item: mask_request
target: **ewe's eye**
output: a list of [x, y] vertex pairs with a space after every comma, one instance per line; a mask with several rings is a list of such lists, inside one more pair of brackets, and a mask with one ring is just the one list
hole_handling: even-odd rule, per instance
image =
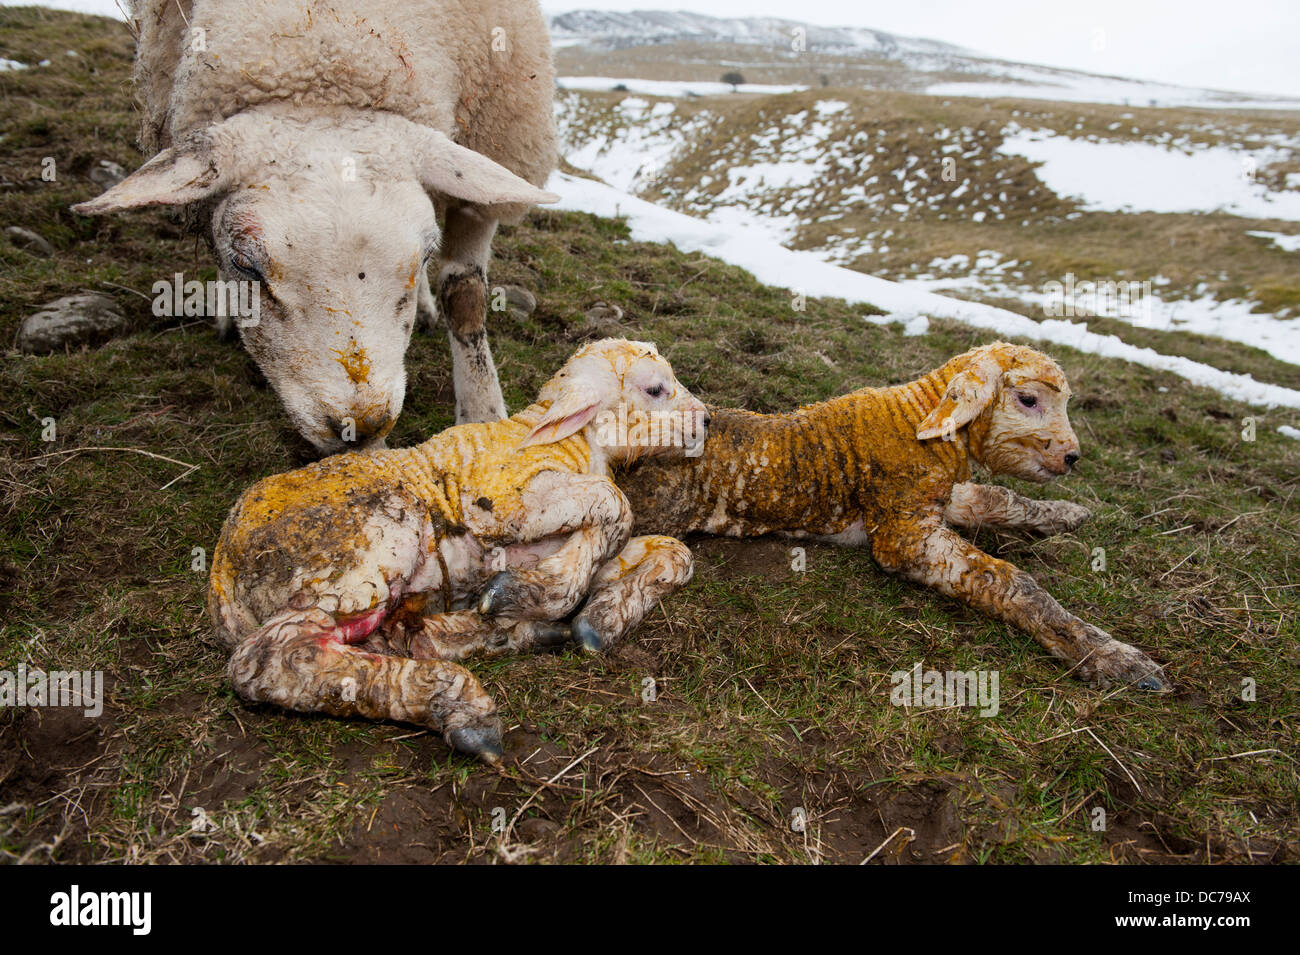
[[235, 270], [245, 275], [249, 278], [261, 282], [263, 278], [255, 263], [247, 254], [237, 251], [233, 251], [230, 258], [231, 264]]
[[653, 398], [659, 398], [664, 394], [665, 390], [663, 385], [658, 383], [644, 389], [647, 395]]
[[1035, 396], [1026, 394], [1018, 394], [1017, 396], [1020, 403], [1027, 408], [1034, 408], [1037, 404], [1037, 399]]

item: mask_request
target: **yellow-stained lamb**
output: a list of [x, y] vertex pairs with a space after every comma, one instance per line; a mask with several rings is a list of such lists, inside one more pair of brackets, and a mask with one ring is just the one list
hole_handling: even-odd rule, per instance
[[[218, 635], [233, 652], [228, 668], [235, 689], [248, 700], [273, 702], [291, 709], [410, 721], [441, 731], [450, 745], [495, 763], [503, 751], [495, 704], [472, 674], [456, 662], [468, 656], [578, 641], [591, 650], [603, 648], [636, 625], [656, 600], [690, 580], [691, 554], [680, 542], [662, 537], [629, 539], [632, 521], [626, 500], [608, 477], [608, 465], [644, 455], [681, 453], [691, 436], [702, 440], [703, 405], [686, 390], [651, 344], [608, 339], [581, 348], [543, 388], [536, 403], [506, 421], [456, 426], [414, 448], [335, 456], [301, 469], [265, 479], [246, 491], [229, 514], [213, 557], [208, 606]], [[627, 417], [656, 416], [697, 426], [662, 434], [654, 447], [631, 445], [609, 421]], [[572, 624], [558, 623], [585, 600]]]
[[1079, 458], [1079, 443], [1066, 415], [1070, 389], [1061, 368], [1046, 355], [1027, 347], [996, 342], [967, 352], [915, 381], [891, 388], [868, 388], [787, 414], [769, 415], [713, 408], [709, 441], [702, 457], [680, 461], [646, 461], [615, 472], [615, 478], [631, 502], [638, 531], [684, 536], [694, 531], [742, 537], [772, 533], [867, 547], [882, 568], [941, 591], [1029, 633], [1052, 654], [1069, 662], [1082, 679], [1160, 690], [1168, 686], [1159, 666], [1143, 653], [1066, 611], [1027, 573], [980, 550], [951, 529], [990, 526], [1049, 533], [1076, 528], [1090, 513], [1071, 502], [1029, 500], [1006, 488], [970, 483], [972, 462], [991, 471], [1041, 483], [1067, 473]]

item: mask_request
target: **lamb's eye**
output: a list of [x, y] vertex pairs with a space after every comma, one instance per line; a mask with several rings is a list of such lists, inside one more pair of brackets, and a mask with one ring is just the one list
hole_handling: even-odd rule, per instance
[[1018, 394], [1018, 399], [1023, 406], [1027, 408], [1034, 408], [1037, 404], [1037, 399], [1034, 395]]
[[645, 391], [651, 398], [659, 398], [664, 394], [665, 390], [664, 386], [661, 384], [656, 384], [645, 388]]

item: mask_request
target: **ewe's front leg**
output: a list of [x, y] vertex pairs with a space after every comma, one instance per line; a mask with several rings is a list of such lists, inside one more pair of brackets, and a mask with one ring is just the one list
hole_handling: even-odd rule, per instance
[[344, 643], [345, 632], [327, 612], [314, 608], [306, 610], [287, 610], [271, 618], [237, 646], [228, 664], [228, 673], [239, 696], [254, 702], [269, 702], [292, 710], [411, 722], [441, 733], [450, 746], [496, 765], [502, 756], [502, 727], [493, 701], [472, 673], [457, 664], [435, 660], [414, 660], [365, 652]]
[[[1031, 635], [1052, 654], [1073, 664], [1081, 678], [1104, 685], [1112, 682], [1137, 685], [1140, 689], [1163, 690], [1171, 688], [1158, 665], [1142, 652], [1111, 637], [1108, 633], [1070, 614], [1028, 574], [1009, 563], [986, 554], [948, 528], [937, 527], [924, 534], [911, 537], [912, 543], [900, 551], [887, 545], [876, 547], [877, 559], [887, 568], [964, 602]], [[909, 529], [900, 529], [892, 536], [888, 527], [878, 530], [878, 541], [908, 539]]]
[[985, 527], [1050, 534], [1073, 530], [1091, 517], [1091, 512], [1086, 508], [1072, 502], [1059, 500], [1041, 501], [1024, 497], [1007, 488], [968, 482], [955, 485], [943, 515], [948, 524], [965, 529], [974, 530]]
[[457, 424], [498, 420], [506, 417], [506, 410], [485, 329], [487, 299], [486, 270], [496, 222], [469, 208], [449, 209], [445, 216], [438, 281], [438, 307], [447, 323], [453, 366]]
[[573, 623], [573, 634], [586, 650], [595, 651], [605, 649], [624, 636], [642, 620], [656, 601], [688, 583], [693, 575], [693, 558], [688, 547], [676, 538], [655, 535], [633, 538], [616, 557], [601, 567], [591, 583], [591, 595]]
[[627, 499], [609, 480], [600, 477], [547, 472], [535, 479], [522, 496], [526, 518], [518, 533], [518, 543], [526, 545], [557, 536], [566, 537], [558, 549], [529, 568], [515, 568], [497, 573], [483, 590], [478, 609], [480, 613], [532, 620], [558, 620], [566, 616], [589, 592], [592, 579], [598, 568], [622, 549], [631, 536], [632, 517]]

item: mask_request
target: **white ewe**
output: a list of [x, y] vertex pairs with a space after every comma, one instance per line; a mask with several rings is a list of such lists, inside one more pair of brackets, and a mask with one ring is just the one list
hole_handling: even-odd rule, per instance
[[156, 156], [100, 197], [73, 207], [86, 215], [157, 205], [184, 206], [191, 227], [205, 229], [224, 279], [260, 282], [259, 319], [237, 323], [244, 344], [280, 397], [295, 427], [323, 453], [381, 443], [401, 410], [405, 386], [404, 353], [418, 313], [431, 322], [434, 305], [425, 270], [429, 258], [439, 253], [438, 296], [450, 334], [458, 422], [495, 420], [506, 414], [484, 327], [486, 265], [497, 222], [518, 220], [531, 204], [556, 198], [540, 189], [556, 160], [552, 114], [553, 72], [547, 28], [533, 0], [375, 0], [136, 0], [131, 13], [139, 35], [136, 80], [143, 107], [142, 146]]

